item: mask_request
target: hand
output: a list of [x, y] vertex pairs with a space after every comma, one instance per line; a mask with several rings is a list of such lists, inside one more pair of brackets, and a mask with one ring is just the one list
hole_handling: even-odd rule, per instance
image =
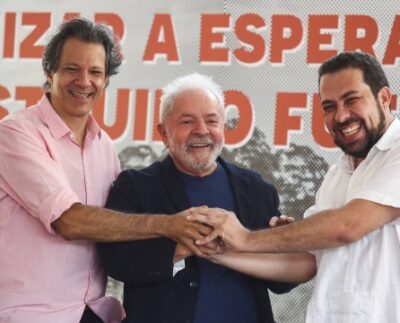
[[[223, 243], [218, 239], [216, 239], [205, 245], [197, 246], [197, 247], [203, 255], [202, 256], [206, 256], [207, 257], [222, 253], [225, 249]], [[193, 255], [195, 255], [194, 254], [191, 249], [184, 245], [178, 244], [177, 243], [176, 247], [173, 260], [174, 263], [184, 259]]]
[[277, 216], [272, 217], [269, 222], [269, 226], [272, 227], [276, 227], [289, 224], [295, 221], [296, 220], [292, 217], [284, 215], [280, 215], [279, 217]]
[[178, 243], [177, 242], [174, 254], [173, 261], [175, 263], [188, 257], [194, 254], [193, 253], [188, 247], [187, 247]]
[[187, 220], [187, 216], [196, 214], [202, 210], [209, 209], [206, 207], [193, 207], [181, 212], [167, 217], [168, 222], [166, 230], [167, 232], [166, 236], [171, 239], [172, 239], [178, 243], [175, 257], [182, 259], [190, 255], [194, 254], [201, 257], [207, 256], [206, 252], [210, 249], [207, 247], [200, 248], [194, 241], [203, 238], [212, 232], [212, 228], [205, 224], [199, 222]]
[[211, 234], [208, 234], [206, 237], [197, 239], [195, 243], [200, 246], [207, 244], [216, 239], [220, 239], [224, 244], [225, 246], [237, 251], [243, 251], [246, 249], [247, 241], [250, 231], [242, 226], [234, 213], [218, 208], [199, 209], [199, 212], [188, 215], [187, 219], [191, 221], [195, 221], [203, 223], [214, 228]]

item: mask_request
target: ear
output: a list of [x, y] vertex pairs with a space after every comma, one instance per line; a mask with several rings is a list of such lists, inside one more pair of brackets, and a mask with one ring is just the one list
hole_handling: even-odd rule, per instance
[[164, 124], [160, 123], [158, 123], [157, 126], [157, 130], [162, 139], [163, 142], [165, 147], [168, 148], [168, 143], [166, 130]]
[[378, 98], [379, 102], [385, 110], [389, 111], [392, 98], [392, 93], [390, 89], [386, 86], [385, 86], [379, 91], [378, 96]]
[[105, 79], [104, 85], [103, 88], [104, 90], [108, 85], [110, 80], [110, 76], [107, 76]]
[[51, 74], [47, 74], [46, 79], [47, 77], [47, 81], [51, 84], [52, 84], [52, 75]]

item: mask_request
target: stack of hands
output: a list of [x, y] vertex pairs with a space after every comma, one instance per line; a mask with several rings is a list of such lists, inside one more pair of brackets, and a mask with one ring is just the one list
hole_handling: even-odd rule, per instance
[[[194, 255], [201, 257], [206, 257], [212, 260], [216, 260], [219, 254], [233, 252], [243, 252], [247, 250], [248, 241], [251, 231], [245, 228], [238, 219], [235, 213], [218, 208], [209, 208], [205, 206], [193, 207], [178, 214], [174, 218], [174, 222], [171, 226], [171, 238], [177, 242], [177, 245], [174, 257], [175, 262], [183, 259], [189, 256]], [[294, 218], [284, 215], [272, 217], [269, 222], [269, 227], [275, 227], [285, 225], [294, 222]]]

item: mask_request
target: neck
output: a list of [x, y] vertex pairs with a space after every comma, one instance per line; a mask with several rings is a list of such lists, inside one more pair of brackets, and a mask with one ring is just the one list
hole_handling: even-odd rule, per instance
[[76, 142], [82, 145], [86, 132], [86, 127], [89, 116], [89, 114], [83, 115], [77, 115], [75, 116], [64, 113], [62, 109], [57, 108], [57, 104], [52, 100], [50, 93], [47, 94], [47, 95], [50, 102], [54, 110], [74, 134], [74, 138]]
[[66, 117], [58, 113], [62, 119], [68, 127], [74, 134], [74, 140], [80, 145], [82, 145], [86, 134], [86, 126], [88, 118], [88, 116], [82, 117]]
[[177, 163], [174, 160], [174, 163], [177, 169], [181, 172], [187, 175], [199, 177], [204, 177], [209, 175], [213, 173], [217, 167], [217, 162], [215, 161], [210, 167], [203, 169], [204, 168], [198, 169], [190, 168], [190, 169], [182, 167]]
[[354, 169], [356, 169], [359, 165], [365, 158], [363, 158], [353, 157]]
[[[379, 138], [378, 140], [379, 140], [387, 130], [392, 122], [393, 122], [394, 118], [390, 113], [386, 118], [385, 126], [384, 130], [382, 134]], [[356, 169], [359, 165], [365, 158], [366, 157], [353, 157], [354, 168]]]

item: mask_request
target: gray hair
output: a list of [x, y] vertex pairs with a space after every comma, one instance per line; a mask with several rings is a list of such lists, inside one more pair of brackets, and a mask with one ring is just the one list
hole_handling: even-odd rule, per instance
[[160, 118], [161, 122], [164, 122], [167, 116], [172, 110], [175, 97], [183, 92], [188, 91], [186, 90], [200, 89], [208, 91], [215, 96], [219, 106], [222, 116], [225, 116], [224, 104], [224, 94], [222, 89], [220, 85], [213, 81], [211, 77], [204, 75], [196, 73], [192, 73], [175, 79], [169, 83], [162, 89], [163, 93], [161, 97], [160, 112]]
[[[123, 58], [118, 41], [110, 28], [104, 24], [99, 23], [95, 23], [84, 17], [80, 17], [69, 20], [61, 24], [58, 31], [51, 39], [46, 47], [42, 60], [42, 66], [46, 76], [48, 76], [57, 71], [64, 45], [67, 39], [74, 38], [84, 42], [99, 44], [103, 45], [106, 55], [106, 60], [105, 65], [106, 69], [105, 73], [106, 77], [117, 74]], [[50, 91], [50, 83], [47, 81], [42, 85], [46, 91]], [[108, 86], [108, 79], [106, 84]]]

